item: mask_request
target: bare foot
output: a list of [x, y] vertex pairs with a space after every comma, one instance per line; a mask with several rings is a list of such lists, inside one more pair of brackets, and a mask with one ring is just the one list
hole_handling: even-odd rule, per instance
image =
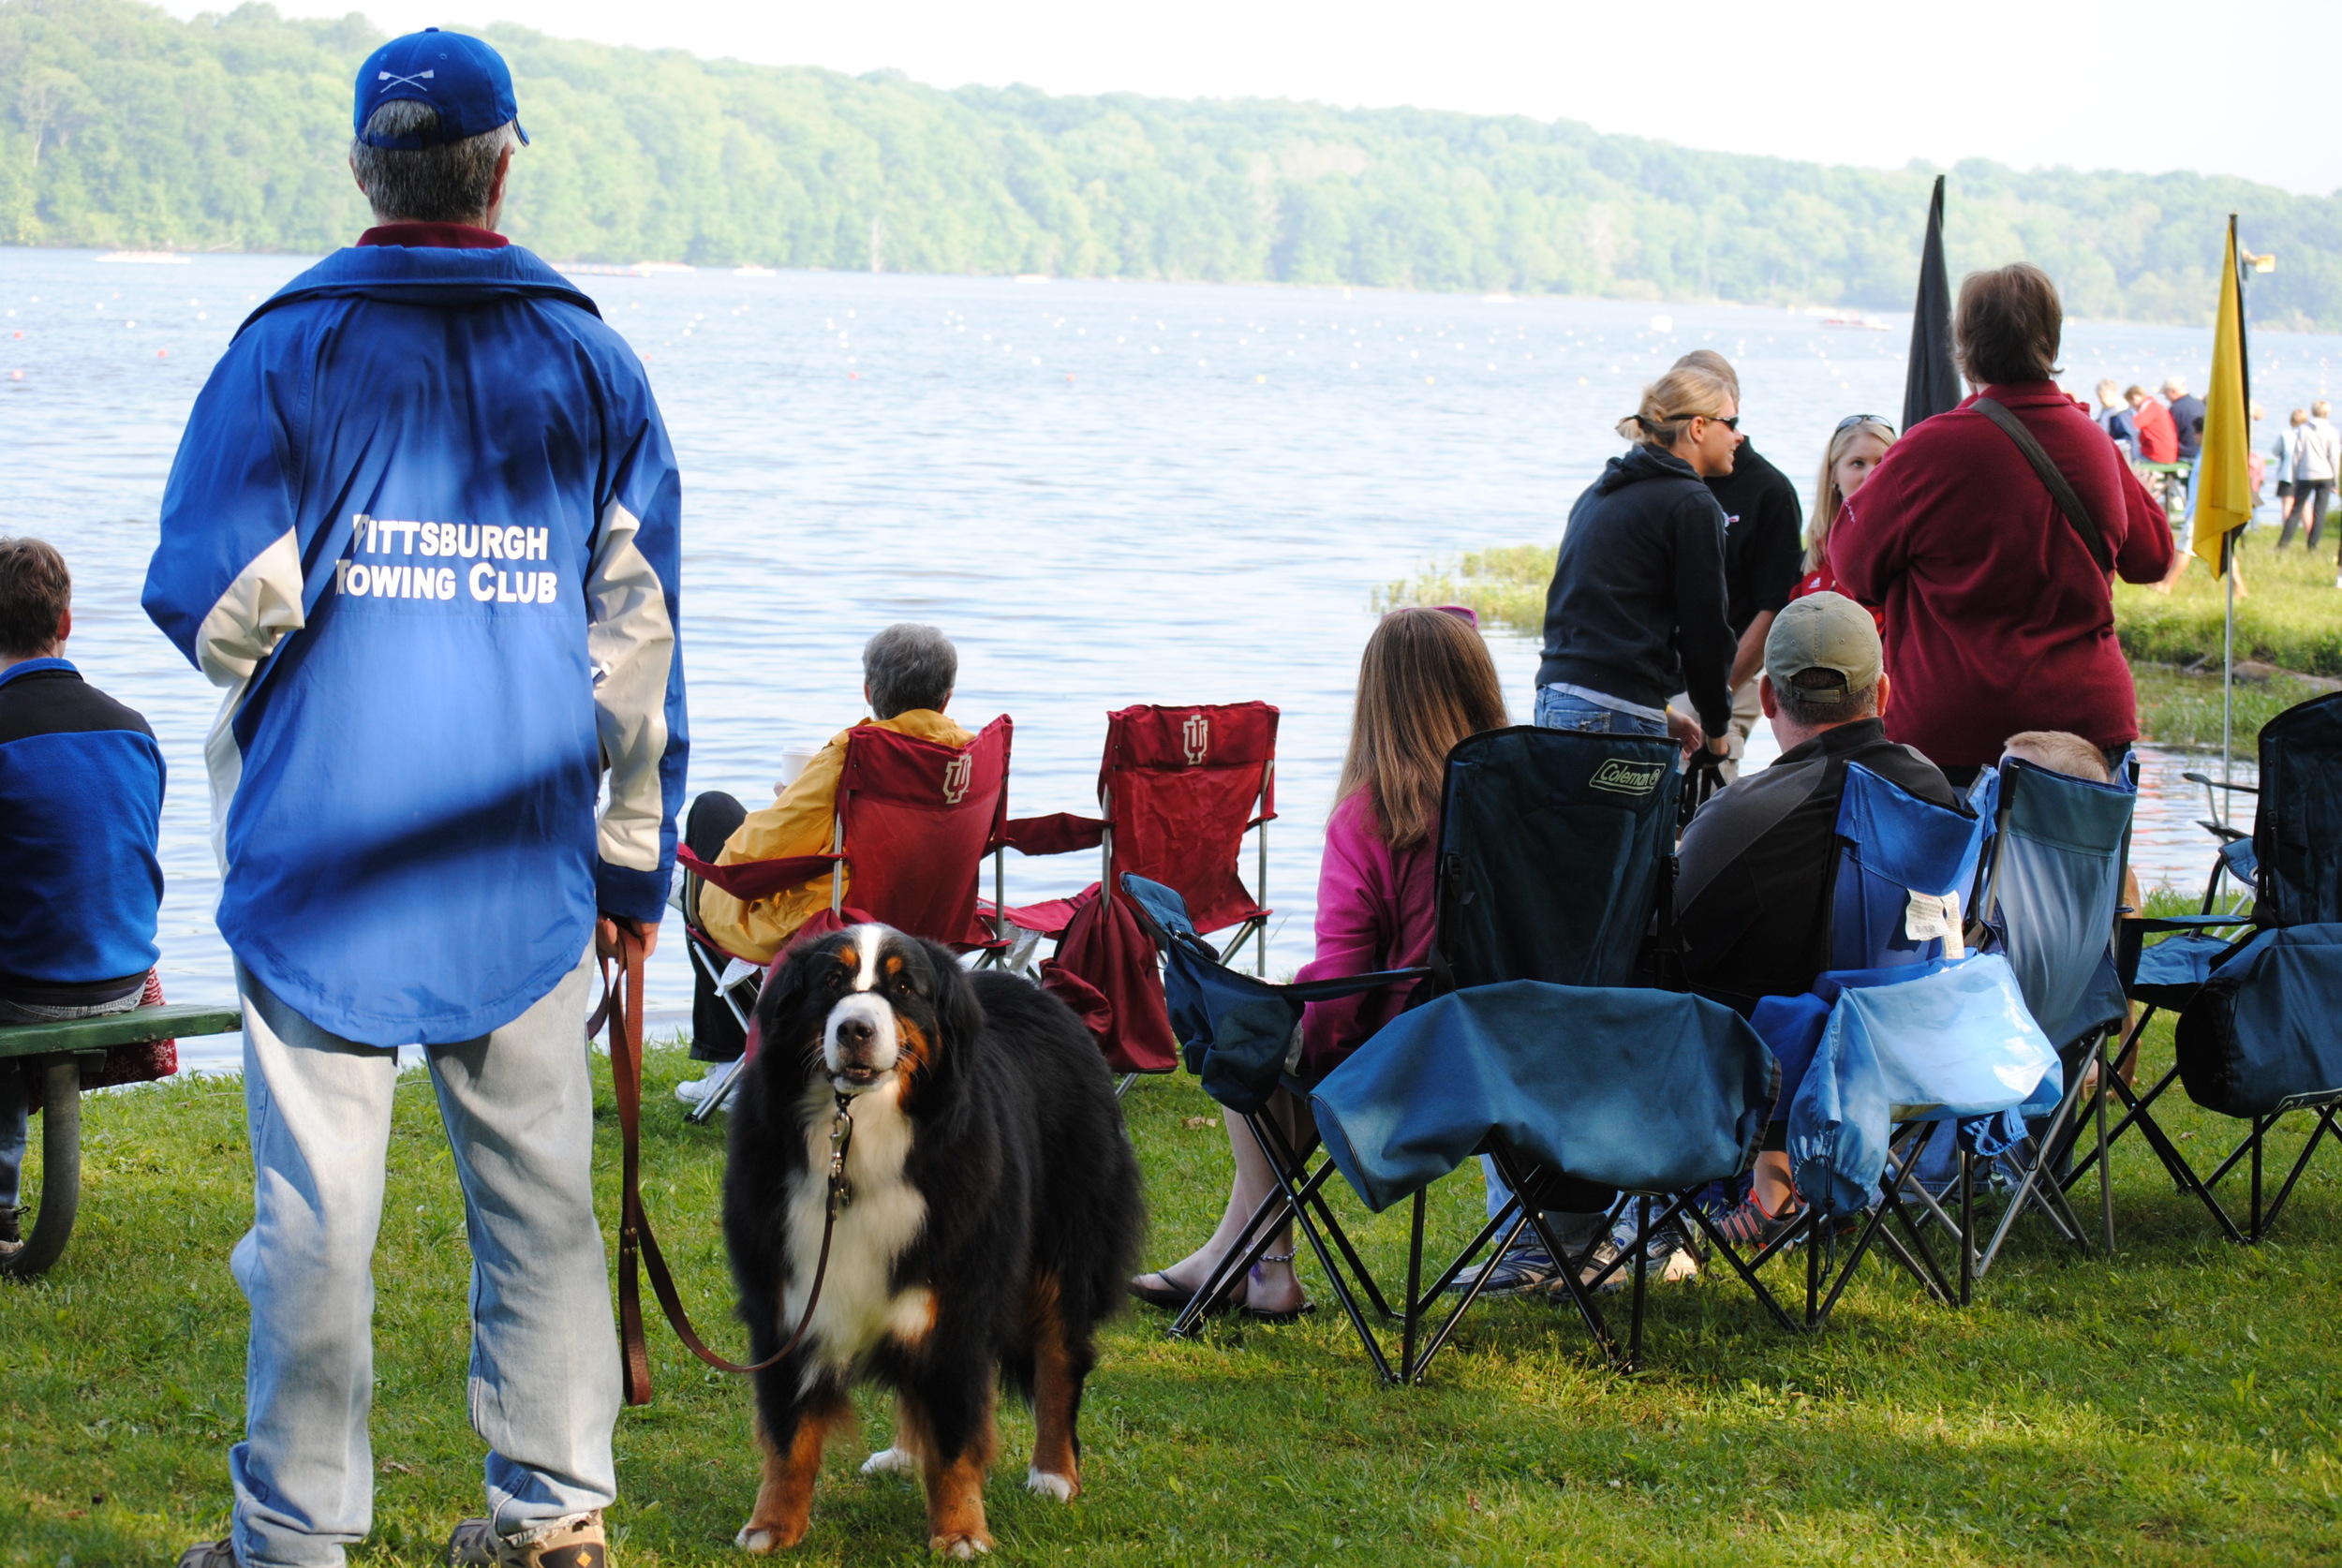
[[1245, 1307], [1253, 1313], [1271, 1315], [1297, 1311], [1308, 1304], [1308, 1299], [1289, 1262], [1258, 1264], [1251, 1270], [1246, 1282]]

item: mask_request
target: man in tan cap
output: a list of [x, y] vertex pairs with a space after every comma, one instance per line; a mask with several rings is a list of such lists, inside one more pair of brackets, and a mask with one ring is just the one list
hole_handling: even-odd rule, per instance
[[[1686, 966], [1695, 991], [1749, 1013], [1762, 996], [1796, 996], [1809, 989], [1823, 966], [1834, 833], [1848, 762], [1858, 762], [1915, 796], [1956, 807], [1957, 794], [1937, 767], [1916, 750], [1888, 739], [1880, 717], [1890, 696], [1876, 627], [1869, 612], [1836, 592], [1793, 599], [1774, 619], [1766, 639], [1758, 695], [1783, 752], [1769, 768], [1743, 775], [1698, 812], [1682, 839], [1676, 893]], [[1751, 1201], [1726, 1220], [1735, 1241], [1767, 1240], [1797, 1212], [1778, 1121], [1769, 1131]]]

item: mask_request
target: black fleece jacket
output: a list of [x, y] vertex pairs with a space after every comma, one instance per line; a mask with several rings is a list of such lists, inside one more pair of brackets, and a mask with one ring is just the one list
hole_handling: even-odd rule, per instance
[[1683, 459], [1639, 443], [1611, 463], [1573, 507], [1548, 597], [1544, 654], [1537, 683], [1579, 686], [1648, 707], [1662, 708], [1675, 692], [1688, 692], [1702, 725], [1711, 735], [1726, 732], [1731, 716], [1727, 679], [1736, 646], [1726, 617], [1725, 515], [1709, 489]]

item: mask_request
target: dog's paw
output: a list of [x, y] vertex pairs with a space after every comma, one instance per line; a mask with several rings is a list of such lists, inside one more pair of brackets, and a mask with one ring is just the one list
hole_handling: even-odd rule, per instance
[[793, 1541], [785, 1539], [783, 1531], [752, 1524], [744, 1527], [735, 1536], [735, 1546], [751, 1555], [766, 1555], [794, 1545]]
[[970, 1561], [978, 1556], [987, 1554], [992, 1550], [993, 1544], [989, 1535], [980, 1532], [938, 1534], [930, 1539], [930, 1550], [940, 1556], [956, 1561]]
[[900, 1447], [891, 1447], [872, 1453], [860, 1467], [861, 1474], [871, 1475], [888, 1472], [906, 1472], [917, 1470], [917, 1461], [913, 1455]]
[[1070, 1477], [1030, 1467], [1025, 1483], [1028, 1490], [1037, 1495], [1048, 1497], [1063, 1503], [1070, 1503], [1079, 1491], [1078, 1482]]

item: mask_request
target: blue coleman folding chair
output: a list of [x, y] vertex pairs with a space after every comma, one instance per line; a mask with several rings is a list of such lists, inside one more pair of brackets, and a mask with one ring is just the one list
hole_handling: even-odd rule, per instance
[[[2135, 769], [2126, 762], [2111, 784], [2078, 778], [2014, 758], [1980, 778], [1969, 800], [1988, 832], [1981, 883], [1967, 932], [1975, 946], [2007, 957], [2028, 1012], [2061, 1058], [2060, 1097], [2049, 1116], [2027, 1124], [2006, 1113], [1990, 1125], [1967, 1127], [1957, 1138], [1958, 1220], [1951, 1220], [1919, 1168], [1904, 1171], [1904, 1193], [1956, 1231], [1961, 1250], [1959, 1296], [1964, 1306], [2023, 1213], [2039, 1211], [2067, 1241], [2087, 1250], [2087, 1230], [2066, 1201], [2064, 1173], [2082, 1129], [2081, 1109], [2085, 1087], [2109, 1076], [2108, 1043], [2120, 1033], [2127, 1009], [2113, 957], [2113, 936], [2135, 802]], [[2011, 1192], [1988, 1242], [1977, 1245], [1976, 1178], [1979, 1159], [2006, 1180]], [[2112, 1190], [2101, 1161], [2099, 1206], [2105, 1248], [2113, 1248]], [[2100, 1151], [2107, 1131], [2103, 1089], [2094, 1098]], [[1931, 1140], [1931, 1151], [1946, 1142], [1947, 1128]]]
[[[2131, 999], [2142, 1005], [2107, 1087], [2127, 1107], [2108, 1142], [2137, 1127], [2179, 1188], [2197, 1196], [2231, 1241], [2256, 1244], [2265, 1236], [2324, 1138], [2342, 1140], [2342, 1032], [2334, 1022], [2342, 1009], [2342, 692], [2299, 703], [2263, 725], [2260, 741], [2259, 807], [2252, 837], [2224, 842], [2201, 914], [2125, 921], [2117, 961]], [[2175, 1082], [2202, 1108], [2248, 1122], [2247, 1134], [2208, 1176], [2200, 1175], [2156, 1118], [2153, 1108]], [[2121, 1071], [2135, 1063], [2144, 1030], [2157, 1010], [2177, 1012], [2174, 1066], [2142, 1093], [2125, 1083]], [[2268, 1136], [2286, 1114], [2314, 1112], [2311, 1132], [2273, 1199], [2265, 1198], [2263, 1165]], [[2241, 1227], [2215, 1191], [2242, 1164], [2249, 1171], [2248, 1210]], [[2249, 913], [2218, 913], [2212, 908], [2224, 875], [2250, 886], [2254, 899]], [[2176, 933], [2142, 951], [2144, 935]]]
[[[1805, 1248], [1805, 1324], [1816, 1327], [1826, 1321], [1860, 1263], [1875, 1246], [1911, 1275], [1932, 1297], [1949, 1304], [1960, 1293], [1931, 1250], [1905, 1196], [1905, 1180], [1938, 1123], [1976, 1120], [2039, 1099], [2053, 1058], [2026, 1012], [2008, 961], [1965, 954], [1962, 904], [1977, 879], [1984, 824], [1974, 816], [1919, 798], [1859, 763], [1847, 765], [1822, 948], [1830, 965], [1808, 995], [1760, 1000], [1751, 1021], [1780, 1061], [1789, 1090], [1789, 1151], [1805, 1215], [1744, 1261], [1727, 1247], [1732, 1261], [1757, 1271], [1791, 1247]], [[1834, 1242], [1846, 1226], [1858, 1235], [1841, 1262]]]
[[[1469, 737], [1449, 755], [1444, 795], [1433, 984], [1445, 995], [1401, 1016], [1313, 1086], [1276, 1058], [1315, 987], [1273, 987], [1216, 967], [1200, 943], [1174, 939], [1165, 975], [1175, 1025], [1208, 1091], [1242, 1116], [1282, 1184], [1174, 1328], [1186, 1329], [1264, 1249], [1274, 1227], [1292, 1213], [1378, 1372], [1388, 1382], [1416, 1382], [1480, 1293], [1480, 1276], [1434, 1326], [1442, 1294], [1491, 1243], [1501, 1250], [1532, 1225], [1560, 1259], [1543, 1208], [1604, 1209], [1622, 1187], [1670, 1195], [1745, 1170], [1771, 1097], [1771, 1069], [1760, 1043], [1730, 1012], [1689, 997], [1628, 989], [1671, 873], [1677, 749], [1667, 741], [1519, 727]], [[1423, 1285], [1424, 1188], [1475, 1151], [1488, 1152], [1512, 1194], [1429, 1287]], [[1323, 1188], [1339, 1168], [1373, 1208], [1414, 1199], [1406, 1289], [1395, 1311], [1325, 1205]], [[1256, 1114], [1278, 1083], [1312, 1102], [1330, 1153], [1312, 1167], [1273, 1118]], [[1564, 1267], [1562, 1282], [1607, 1356], [1630, 1362], [1639, 1349], [1640, 1288], [1629, 1350], [1623, 1354], [1578, 1270]], [[1171, 911], [1134, 882], [1132, 893], [1166, 931]], [[1376, 1333], [1376, 1320], [1399, 1324], [1395, 1358]], [[1360, 990], [1394, 977], [1320, 984]]]

